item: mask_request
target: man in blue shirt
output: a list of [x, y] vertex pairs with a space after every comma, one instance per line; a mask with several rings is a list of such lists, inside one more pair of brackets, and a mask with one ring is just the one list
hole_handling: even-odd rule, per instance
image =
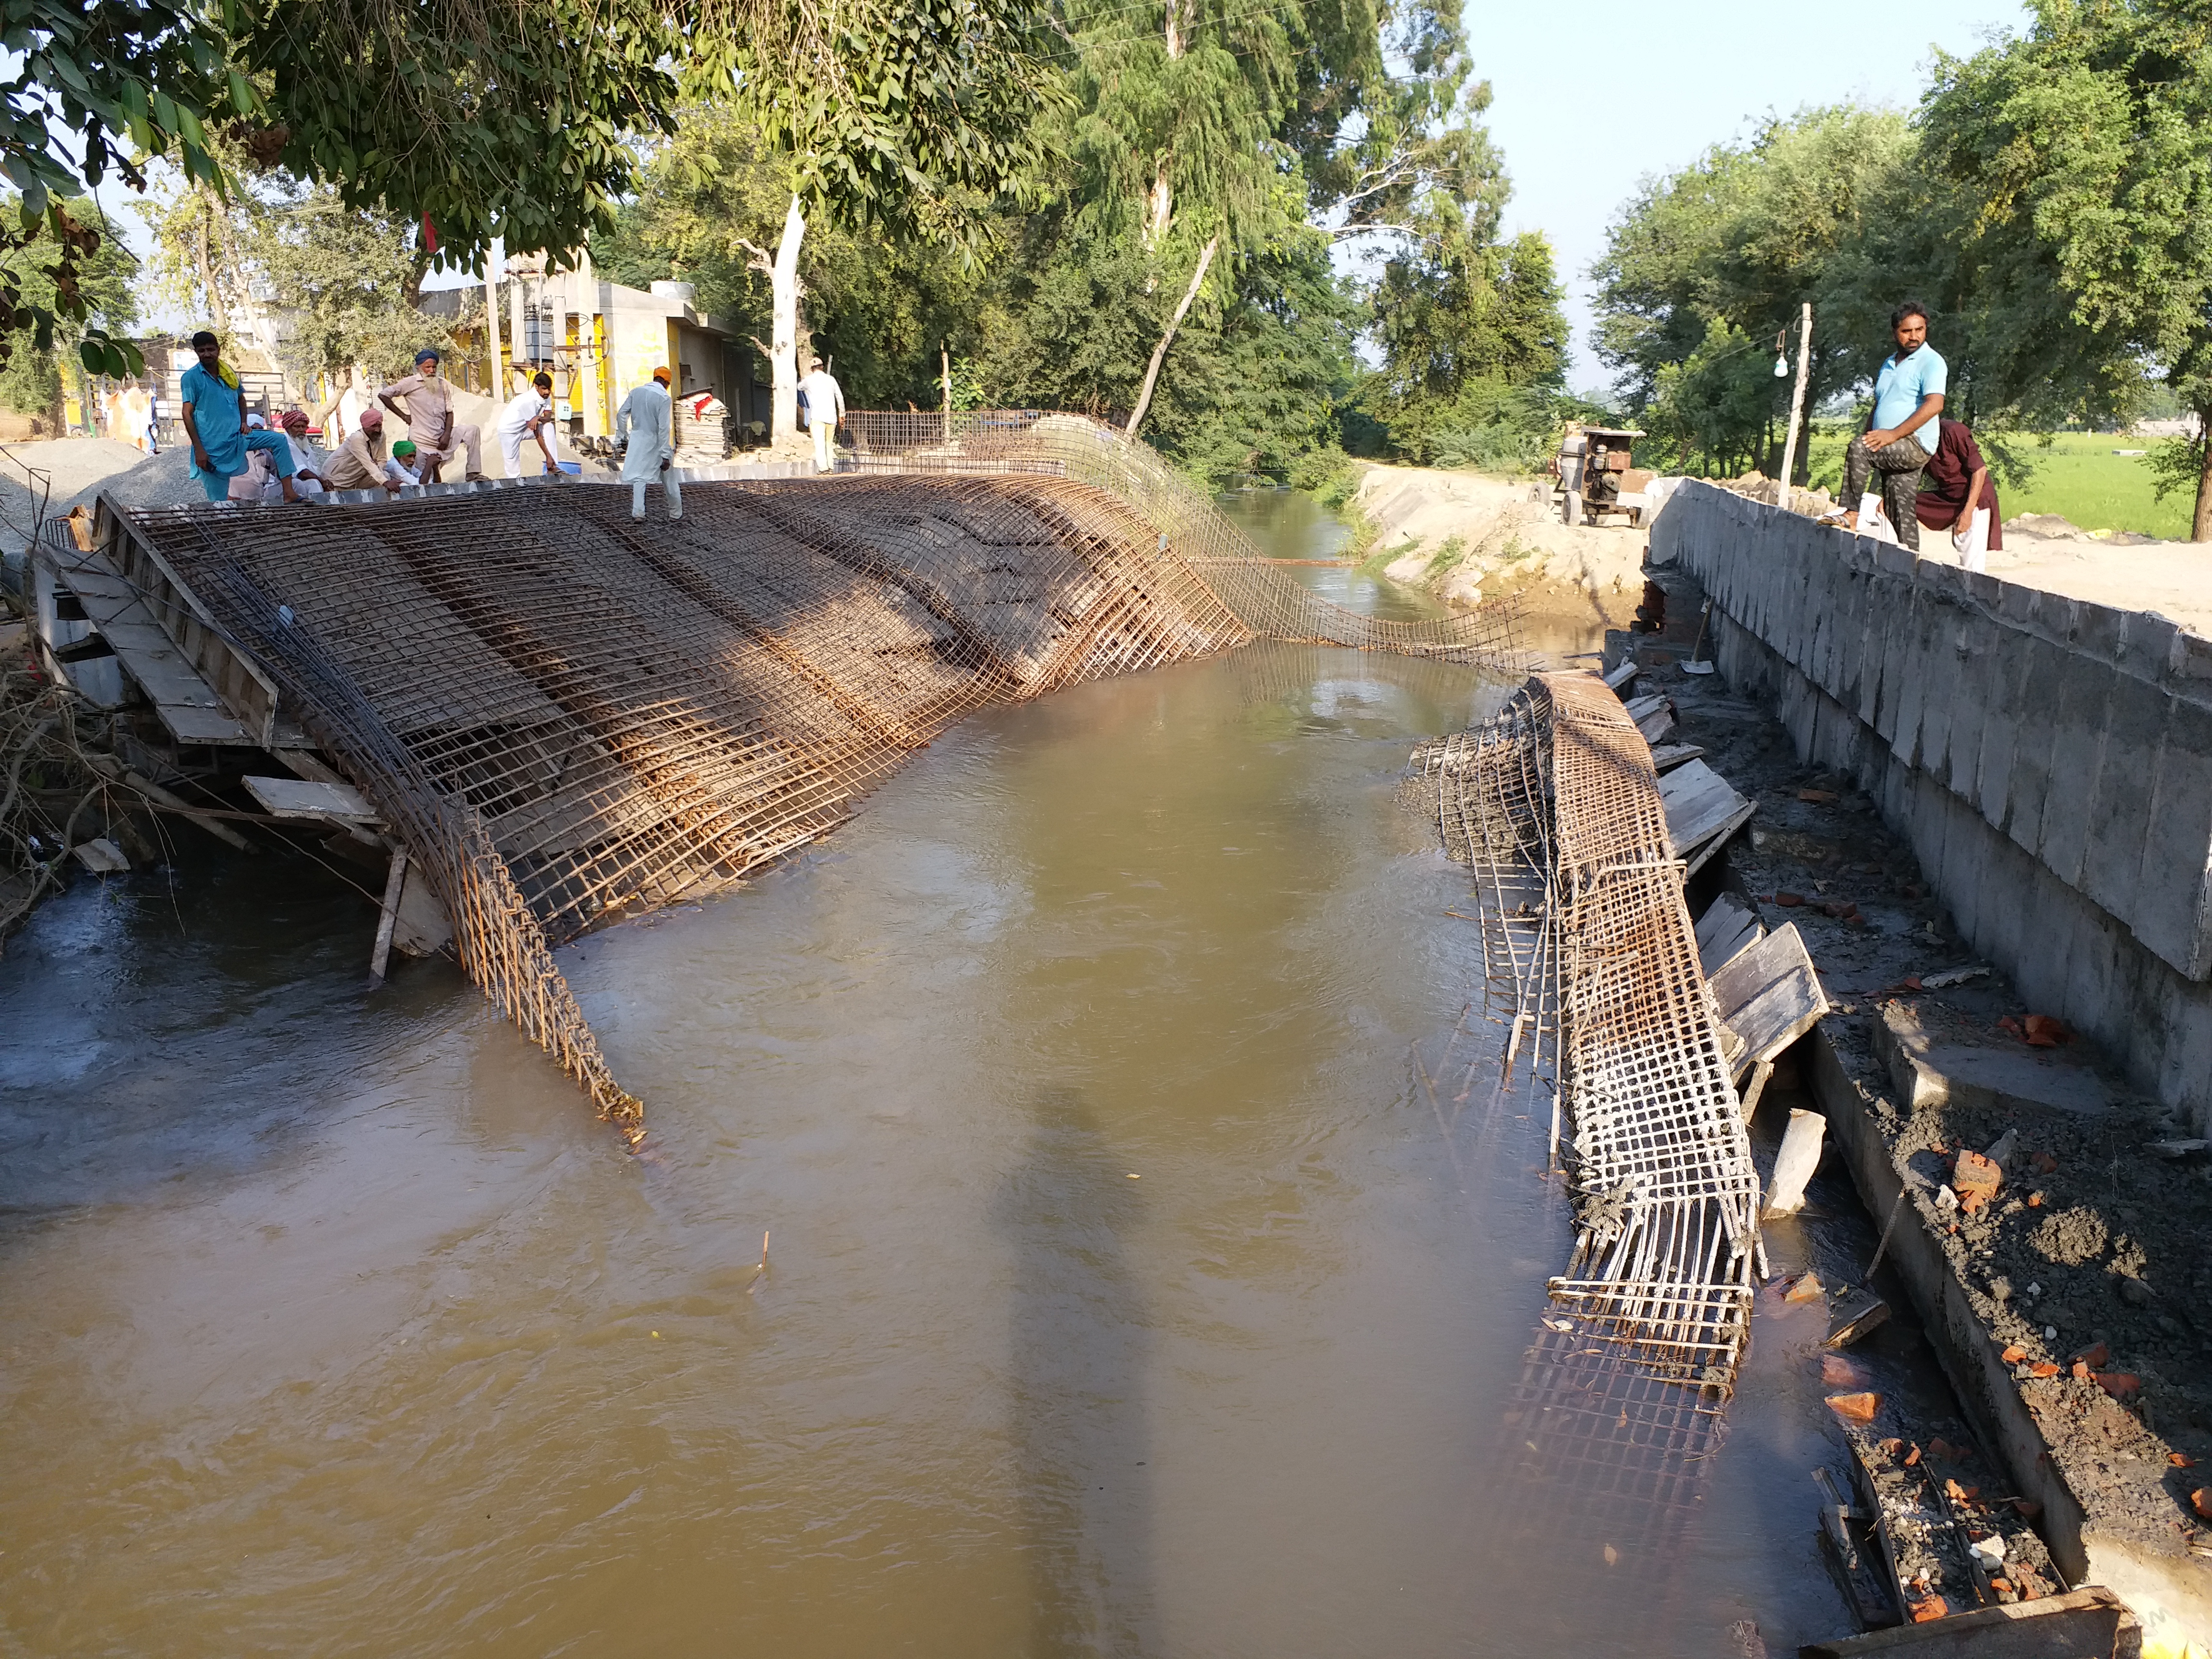
[[266, 429], [247, 431], [245, 398], [236, 372], [222, 362], [218, 338], [211, 331], [201, 331], [191, 341], [198, 361], [181, 376], [182, 421], [191, 448], [191, 474], [200, 481], [210, 502], [228, 501], [229, 480], [246, 472], [248, 449], [268, 450], [288, 502], [299, 499], [292, 481], [294, 465], [289, 445], [282, 434]]
[[1917, 551], [1919, 527], [1915, 507], [1922, 473], [1936, 448], [1936, 421], [1945, 405], [1948, 368], [1941, 356], [1927, 344], [1927, 309], [1917, 301], [1906, 301], [1892, 314], [1896, 351], [1885, 361], [1875, 380], [1874, 406], [1868, 429], [1854, 440], [1846, 451], [1842, 511], [1855, 515], [1871, 475], [1879, 475], [1885, 511], [1901, 545]]

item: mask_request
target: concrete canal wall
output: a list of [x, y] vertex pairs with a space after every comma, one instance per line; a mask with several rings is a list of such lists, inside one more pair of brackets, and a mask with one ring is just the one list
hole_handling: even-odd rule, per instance
[[1694, 575], [1713, 600], [1710, 652], [1731, 684], [1771, 701], [1806, 761], [1851, 775], [1912, 847], [1966, 943], [2011, 978], [2033, 1012], [2056, 1014], [2124, 1061], [2135, 1085], [2187, 1115], [2200, 1135], [2212, 1124], [2212, 644], [2155, 614], [2122, 611], [1974, 574], [1692, 481], [1682, 487], [1652, 526], [1650, 557]]

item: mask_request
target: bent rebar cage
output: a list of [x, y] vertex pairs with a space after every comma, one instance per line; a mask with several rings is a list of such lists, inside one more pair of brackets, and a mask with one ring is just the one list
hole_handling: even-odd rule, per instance
[[1243, 538], [1143, 447], [1113, 436], [1091, 445], [1116, 467], [1006, 466], [978, 476], [870, 476], [693, 483], [680, 520], [633, 521], [626, 489], [563, 485], [312, 508], [134, 512], [132, 531], [195, 592], [218, 624], [269, 669], [295, 719], [376, 805], [448, 908], [462, 964], [492, 1000], [559, 1061], [635, 1144], [643, 1109], [614, 1079], [550, 953], [586, 929], [654, 906], [720, 890], [842, 823], [861, 797], [964, 714], [1095, 678], [1206, 657], [1261, 637], [1312, 639], [1502, 666], [1516, 659], [1516, 619], [1506, 611], [1432, 624], [1378, 623], [1328, 605], [1257, 557], [1212, 567], [1185, 550], [1236, 548]]
[[[1492, 1021], [1510, 1024], [1500, 1087], [1522, 1062], [1532, 1086], [1554, 1081], [1553, 1152], [1563, 1155], [1574, 1198], [1576, 1238], [1566, 1271], [1547, 1283], [1552, 1304], [1528, 1351], [1507, 1425], [1519, 1475], [1545, 1489], [1556, 1522], [1571, 1528], [1589, 1513], [1642, 1510], [1643, 1560], [1656, 1561], [1692, 1510], [1704, 1465], [1721, 1443], [1723, 1412], [1747, 1340], [1759, 1256], [1757, 1176], [1670, 844], [1650, 751], [1615, 696], [1594, 675], [1540, 674], [1484, 726], [1423, 745], [1413, 756], [1414, 779], [1434, 786], [1436, 821], [1446, 850], [1473, 868], [1480, 890]], [[1556, 1058], [1547, 1079], [1542, 1056], [1548, 1038]]]

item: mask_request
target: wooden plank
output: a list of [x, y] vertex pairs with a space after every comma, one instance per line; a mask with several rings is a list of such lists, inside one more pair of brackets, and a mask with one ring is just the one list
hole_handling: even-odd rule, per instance
[[1639, 671], [1637, 664], [1632, 658], [1623, 661], [1620, 665], [1602, 677], [1606, 684], [1618, 694], [1635, 678]]
[[1660, 777], [1659, 788], [1674, 855], [1684, 859], [1734, 820], [1740, 823], [1748, 802], [1703, 761], [1691, 761]]
[[1765, 928], [1754, 912], [1730, 893], [1720, 893], [1696, 925], [1695, 934], [1702, 969], [1709, 979], [1743, 950], [1764, 937]]
[[1657, 772], [1663, 774], [1690, 761], [1703, 757], [1706, 752], [1701, 746], [1686, 744], [1662, 744], [1653, 749], [1652, 757], [1655, 769]]
[[156, 703], [155, 713], [179, 743], [223, 746], [258, 747], [258, 744], [244, 725], [222, 710]]
[[1677, 721], [1671, 707], [1663, 707], [1637, 721], [1638, 729], [1648, 744], [1656, 747], [1674, 730]]
[[1655, 692], [1625, 700], [1625, 709], [1632, 720], [1639, 722], [1652, 714], [1668, 706], [1668, 701], [1663, 693]]
[[1756, 804], [1745, 799], [1735, 811], [1711, 835], [1704, 839], [1686, 860], [1685, 878], [1695, 874], [1706, 862], [1718, 853], [1734, 834], [1742, 827], [1756, 811]]
[[1771, 1060], [1810, 1030], [1828, 1011], [1829, 1005], [1817, 973], [1793, 923], [1745, 950], [1712, 977], [1711, 984], [1723, 1023], [1745, 1045], [1735, 1064]]
[[241, 780], [248, 791], [274, 817], [290, 818], [328, 819], [368, 823], [380, 823], [375, 810], [361, 793], [349, 785], [288, 778], [247, 776]]
[[2112, 1659], [2118, 1649], [2125, 1607], [2109, 1589], [2094, 1586], [2034, 1601], [1978, 1609], [1919, 1625], [1909, 1624], [1832, 1642], [1808, 1644], [1798, 1649], [1802, 1659], [1868, 1659], [1868, 1656], [1887, 1655], [1901, 1659]]

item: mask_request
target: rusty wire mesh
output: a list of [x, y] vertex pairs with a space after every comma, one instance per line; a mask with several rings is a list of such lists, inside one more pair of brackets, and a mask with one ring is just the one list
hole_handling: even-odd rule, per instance
[[[1636, 1559], [1658, 1564], [1692, 1511], [1747, 1340], [1758, 1256], [1756, 1175], [1669, 843], [1650, 753], [1617, 698], [1594, 675], [1540, 674], [1490, 722], [1418, 749], [1412, 772], [1432, 796], [1443, 843], [1476, 872], [1498, 1020], [1535, 1045], [1556, 1030], [1554, 1143], [1562, 1102], [1577, 1234], [1566, 1272], [1547, 1281], [1552, 1304], [1528, 1352], [1508, 1422], [1516, 1469], [1565, 1536], [1601, 1516], [1641, 1543]], [[1533, 1054], [1527, 1072], [1532, 1091], [1550, 1079]], [[1512, 1076], [1515, 1049], [1510, 1041], [1500, 1082]]]
[[[417, 860], [452, 916], [462, 964], [492, 1000], [568, 1069], [634, 1142], [642, 1133], [642, 1106], [616, 1082], [550, 953], [557, 945], [627, 913], [720, 889], [842, 822], [860, 798], [952, 722], [977, 707], [1031, 697], [1073, 682], [1211, 655], [1261, 635], [1142, 506], [1059, 473], [1006, 471], [995, 476], [863, 477], [693, 484], [681, 520], [633, 521], [627, 489], [556, 486], [312, 508], [133, 513], [131, 525], [277, 681], [295, 717], [367, 794]], [[1463, 660], [1491, 647], [1400, 641], [1344, 641]], [[1265, 565], [1234, 592], [1246, 599], [1297, 583]], [[1279, 599], [1259, 609], [1266, 623], [1297, 610]]]
[[1200, 570], [1208, 584], [1259, 638], [1334, 644], [1474, 662], [1516, 676], [1526, 669], [1517, 599], [1506, 596], [1470, 611], [1422, 621], [1386, 621], [1352, 612], [1289, 579], [1218, 511], [1204, 490], [1172, 468], [1155, 451], [1100, 421], [1079, 415], [1030, 410], [977, 410], [953, 414], [852, 410], [846, 416], [855, 458], [863, 472], [1042, 475], [1084, 482], [1129, 505], [1161, 538], [1159, 545]]

